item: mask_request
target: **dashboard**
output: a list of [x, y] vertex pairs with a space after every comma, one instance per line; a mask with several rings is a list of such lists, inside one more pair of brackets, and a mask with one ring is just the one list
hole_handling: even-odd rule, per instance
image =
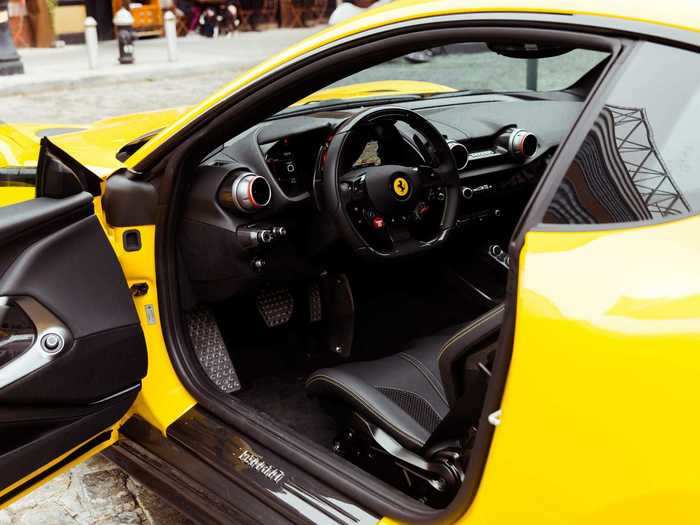
[[[257, 125], [211, 152], [202, 162], [190, 182], [190, 198], [180, 229], [180, 248], [196, 297], [203, 301], [221, 300], [254, 287], [261, 282], [318, 275], [326, 263], [325, 258], [337, 238], [327, 220], [323, 220], [315, 186], [327, 142], [341, 124], [365, 108], [321, 109], [274, 117]], [[430, 100], [411, 101], [399, 105], [419, 113], [433, 124], [447, 140], [459, 170], [461, 196], [456, 231], [468, 232], [477, 229], [512, 229], [517, 221], [556, 148], [580, 111], [582, 102], [573, 97], [569, 100], [535, 100], [499, 94], [488, 94]], [[418, 165], [422, 157], [410, 141], [410, 131], [397, 126], [394, 133], [369, 131], [354, 138], [344, 159], [346, 169], [387, 164]]]

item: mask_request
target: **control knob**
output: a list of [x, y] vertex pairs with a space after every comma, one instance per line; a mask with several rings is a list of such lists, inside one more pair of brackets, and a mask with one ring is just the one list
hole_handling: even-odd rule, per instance
[[266, 261], [262, 258], [256, 257], [251, 262], [251, 263], [253, 267], [256, 271], [263, 271], [266, 265]]

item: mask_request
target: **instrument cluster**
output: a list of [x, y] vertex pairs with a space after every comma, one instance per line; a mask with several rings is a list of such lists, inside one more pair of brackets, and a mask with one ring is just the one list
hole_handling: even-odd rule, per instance
[[311, 191], [316, 160], [324, 139], [315, 132], [288, 136], [267, 144], [260, 144], [268, 168], [280, 188], [288, 198], [295, 198]]

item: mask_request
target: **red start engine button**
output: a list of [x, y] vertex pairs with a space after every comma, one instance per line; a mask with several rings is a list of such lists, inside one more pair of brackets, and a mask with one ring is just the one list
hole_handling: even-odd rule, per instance
[[378, 215], [376, 215], [372, 218], [371, 222], [372, 226], [375, 230], [380, 230], [384, 228], [385, 227], [385, 223], [384, 218]]

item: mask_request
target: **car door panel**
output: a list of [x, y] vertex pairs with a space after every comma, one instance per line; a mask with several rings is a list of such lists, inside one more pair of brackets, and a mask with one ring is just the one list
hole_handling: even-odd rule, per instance
[[10, 213], [1, 213], [6, 208], [0, 208], [0, 262], [0, 275], [4, 274], [11, 265], [22, 253], [28, 246], [44, 237], [81, 218], [87, 217], [92, 214], [92, 197], [86, 192], [63, 199], [37, 198], [13, 206]]
[[[113, 427], [127, 412], [134, 402], [147, 369], [147, 356], [144, 335], [120, 265], [93, 208], [96, 185], [91, 183], [92, 194], [79, 190], [91, 175], [88, 171], [65, 185], [39, 177], [37, 187], [52, 187], [52, 199], [45, 196], [0, 209], [0, 506], [26, 490], [68, 461], [87, 456], [115, 439]], [[53, 170], [53, 176], [71, 177], [75, 169], [82, 169], [54, 146], [50, 154], [59, 156], [62, 165], [48, 159], [45, 143], [38, 166]], [[59, 350], [51, 349], [44, 336], [59, 335]]]
[[[13, 428], [7, 424], [0, 424], [0, 432], [10, 438], [15, 447], [0, 455], [0, 486], [7, 487], [33, 473], [56, 458], [102, 432], [120, 419], [133, 403], [138, 392], [134, 390], [118, 397], [92, 407], [88, 414], [75, 418], [67, 417], [61, 420], [50, 420], [50, 424], [35, 421], [29, 424]], [[11, 492], [0, 495], [0, 504], [12, 497]], [[56, 409], [60, 414], [60, 409]]]
[[[14, 402], [19, 403], [65, 402], [70, 403], [93, 402], [131, 386], [145, 374], [146, 362], [140, 325], [119, 265], [95, 215], [82, 219], [43, 238], [25, 249], [0, 278], [0, 297], [31, 297], [51, 312], [60, 312], [60, 319], [72, 335], [74, 347], [62, 352], [61, 359], [9, 385], [0, 384], [0, 400], [4, 403]], [[61, 386], [72, 382], [77, 387], [68, 389]]]

